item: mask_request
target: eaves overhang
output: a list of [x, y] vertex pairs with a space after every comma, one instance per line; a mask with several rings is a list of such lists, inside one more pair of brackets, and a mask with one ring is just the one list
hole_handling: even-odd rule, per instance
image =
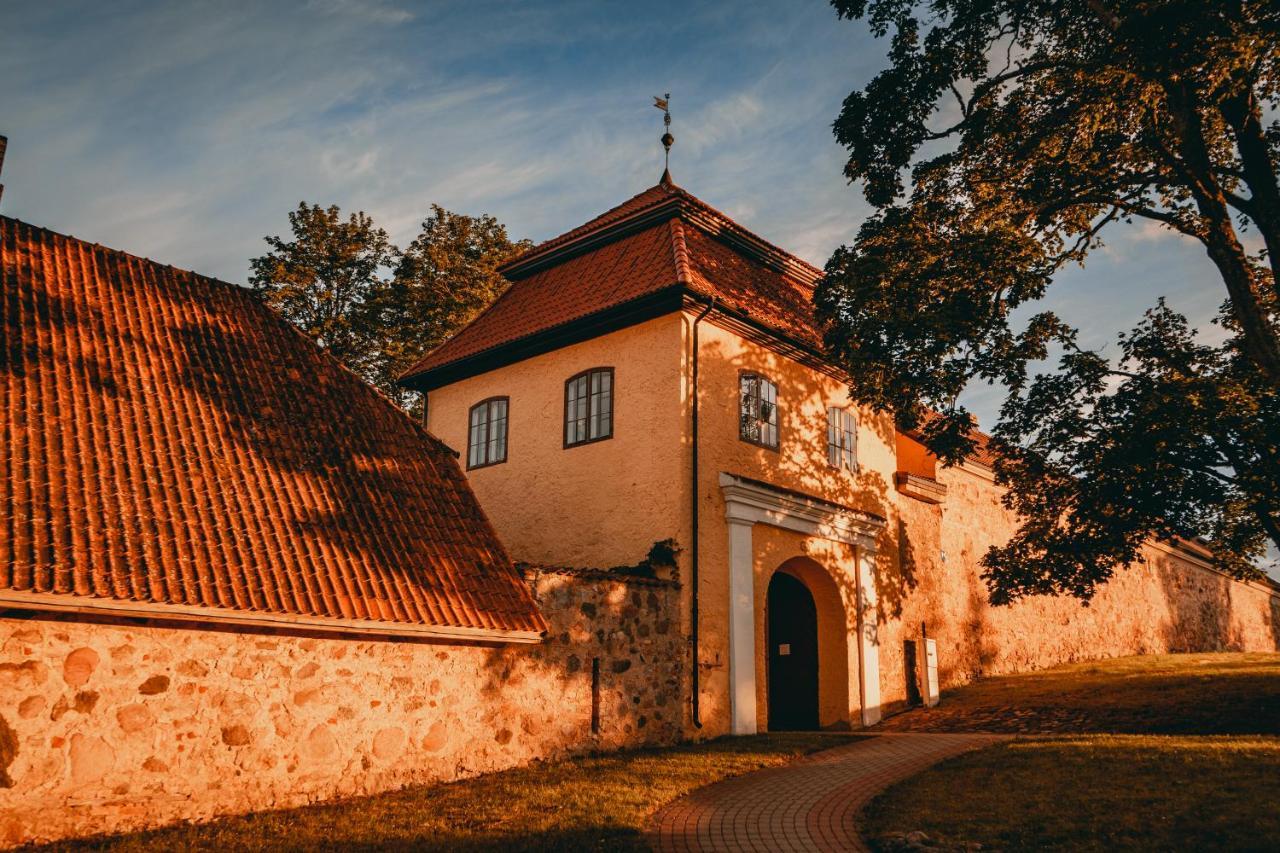
[[529, 644], [543, 642], [545, 632], [441, 625], [315, 616], [148, 602], [133, 602], [81, 596], [2, 589], [0, 593], [0, 610], [7, 609], [109, 618], [141, 619], [172, 623], [194, 623], [204, 627], [226, 627], [393, 638], [410, 638], [450, 643], [504, 643]]
[[426, 392], [539, 355], [581, 342], [680, 310], [683, 300], [684, 284], [674, 283], [667, 287], [641, 297], [557, 325], [422, 372], [400, 378], [397, 384], [412, 390]]

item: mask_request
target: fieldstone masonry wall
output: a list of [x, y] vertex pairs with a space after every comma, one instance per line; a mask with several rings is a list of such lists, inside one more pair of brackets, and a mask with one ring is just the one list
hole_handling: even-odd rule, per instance
[[[674, 742], [682, 735], [685, 651], [678, 629], [678, 585], [597, 573], [529, 570], [526, 575], [552, 627], [548, 642], [534, 646], [452, 646], [412, 641], [267, 634], [150, 624], [105, 624], [17, 613], [0, 613], [0, 844], [45, 840], [293, 805], [502, 769], [568, 752]], [[599, 687], [593, 702], [593, 659], [599, 659]], [[598, 732], [592, 732], [592, 705], [598, 706]]]
[[[530, 646], [446, 645], [420, 641], [256, 632], [213, 626], [96, 622], [22, 612], [0, 612], [0, 846], [295, 805], [498, 770], [577, 751], [672, 743], [687, 733], [687, 644], [680, 627], [681, 588], [674, 583], [601, 572], [528, 568], [525, 575], [552, 627], [547, 642]], [[1087, 608], [1068, 598], [1035, 599], [1002, 609], [988, 605], [978, 562], [988, 546], [1005, 540], [1014, 528], [989, 477], [948, 468], [938, 474], [948, 488], [946, 503], [936, 506], [905, 498], [897, 500], [896, 555], [885, 555], [877, 581], [881, 692], [887, 713], [904, 706], [907, 696], [904, 643], [919, 638], [923, 626], [938, 643], [941, 685], [952, 687], [977, 677], [1123, 654], [1218, 649], [1280, 651], [1280, 597], [1264, 585], [1235, 582], [1170, 549], [1150, 547], [1142, 565], [1118, 573]]]
[[989, 605], [979, 562], [989, 547], [1007, 541], [1016, 528], [1016, 519], [999, 503], [1000, 491], [987, 475], [951, 467], [937, 472], [948, 490], [944, 504], [932, 505], [907, 498], [899, 499], [898, 554], [893, 567], [878, 579], [881, 686], [885, 711], [901, 709], [907, 698], [904, 643], [918, 639], [924, 629], [938, 644], [940, 686], [952, 688], [980, 676], [1032, 670], [1069, 662], [1126, 655], [1186, 651], [1236, 650], [1274, 652], [1280, 650], [1280, 596], [1262, 584], [1238, 582], [1214, 571], [1193, 557], [1166, 547], [1147, 547], [1142, 564], [1119, 570], [1087, 607], [1071, 597], [1039, 597], [1001, 608]]

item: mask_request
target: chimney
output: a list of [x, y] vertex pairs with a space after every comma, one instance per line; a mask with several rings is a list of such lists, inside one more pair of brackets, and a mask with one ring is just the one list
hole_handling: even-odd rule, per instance
[[[0, 174], [2, 174], [4, 158], [7, 145], [7, 137], [0, 135]], [[0, 184], [0, 200], [2, 200], [3, 194], [3, 184]]]

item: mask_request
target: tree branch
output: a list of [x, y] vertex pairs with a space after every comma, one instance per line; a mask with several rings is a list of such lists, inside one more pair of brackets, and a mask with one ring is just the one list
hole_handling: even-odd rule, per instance
[[1261, 231], [1268, 253], [1273, 279], [1273, 292], [1280, 297], [1280, 186], [1262, 125], [1257, 101], [1251, 88], [1246, 86], [1235, 95], [1224, 100], [1220, 106], [1220, 111], [1235, 136], [1242, 167], [1242, 178], [1252, 194], [1246, 209], [1233, 202], [1233, 206], [1250, 216]]

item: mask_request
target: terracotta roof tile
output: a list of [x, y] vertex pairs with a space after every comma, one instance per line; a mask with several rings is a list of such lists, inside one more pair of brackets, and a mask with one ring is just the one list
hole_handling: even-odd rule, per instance
[[546, 625], [447, 448], [241, 288], [0, 217], [0, 329], [0, 589], [86, 598], [505, 631], [542, 631]]
[[812, 283], [821, 271], [754, 235], [676, 185], [662, 182], [581, 226], [545, 242], [504, 266], [503, 271], [514, 282], [499, 300], [471, 324], [405, 372], [403, 379], [409, 382], [473, 356], [511, 344], [676, 285], [703, 297], [715, 296], [721, 303], [811, 347], [818, 347], [822, 338], [814, 324], [811, 301]]
[[475, 355], [481, 352], [578, 319], [674, 285], [679, 281], [672, 245], [672, 223], [665, 222], [539, 272], [517, 282], [461, 332], [427, 355], [408, 373], [416, 374]]
[[780, 272], [752, 262], [734, 249], [695, 228], [685, 228], [684, 232], [690, 264], [691, 283], [696, 288], [713, 293], [727, 306], [748, 316], [813, 348], [821, 348], [821, 335], [815, 323], [811, 287]]
[[[636, 195], [584, 224], [535, 246], [526, 255], [541, 253], [545, 250], [565, 244], [583, 235], [598, 231], [607, 226], [638, 212], [679, 196], [689, 196], [683, 190], [673, 184], [660, 183]], [[513, 262], [522, 260], [516, 257]]]

